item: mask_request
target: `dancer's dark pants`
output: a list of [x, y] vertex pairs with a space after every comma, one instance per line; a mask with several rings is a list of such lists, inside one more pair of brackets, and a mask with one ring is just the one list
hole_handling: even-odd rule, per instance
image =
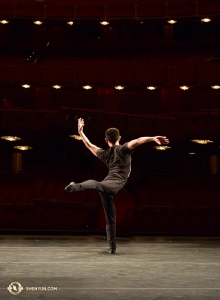
[[107, 240], [109, 244], [110, 248], [116, 248], [116, 211], [113, 196], [114, 195], [125, 185], [126, 181], [127, 180], [123, 178], [111, 177], [110, 178], [106, 177], [103, 181], [99, 182], [98, 182], [94, 180], [90, 180], [80, 183], [76, 183], [80, 190], [87, 190], [89, 189], [96, 190], [99, 192], [102, 202], [104, 210], [106, 221], [106, 226]]

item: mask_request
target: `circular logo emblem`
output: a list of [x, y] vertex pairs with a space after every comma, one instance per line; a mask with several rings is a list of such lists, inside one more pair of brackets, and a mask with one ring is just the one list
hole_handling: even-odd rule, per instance
[[12, 282], [7, 288], [7, 289], [11, 294], [16, 295], [20, 294], [23, 289], [22, 285], [18, 282]]

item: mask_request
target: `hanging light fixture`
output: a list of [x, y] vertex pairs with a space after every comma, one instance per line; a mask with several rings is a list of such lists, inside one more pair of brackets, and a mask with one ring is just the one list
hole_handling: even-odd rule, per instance
[[180, 86], [180, 89], [184, 90], [188, 90], [190, 88], [187, 86]]
[[13, 148], [24, 151], [27, 150], [34, 149], [32, 147], [28, 146], [17, 146], [13, 147]]
[[60, 89], [61, 87], [61, 85], [56, 85], [52, 86], [54, 89]]
[[6, 20], [1, 20], [0, 23], [3, 24], [8, 24], [10, 22]]
[[115, 86], [115, 89], [118, 90], [123, 90], [124, 88], [124, 86]]
[[213, 141], [209, 140], [196, 139], [194, 140], [190, 140], [195, 143], [202, 144], [204, 145], [205, 144], [213, 143]]
[[16, 136], [2, 136], [1, 139], [9, 141], [16, 141], [21, 140], [21, 138]]
[[174, 24], [178, 22], [175, 20], [168, 20], [167, 22], [170, 24]]
[[210, 22], [212, 20], [209, 18], [203, 18], [202, 17], [201, 22], [206, 23]]
[[157, 150], [163, 150], [161, 151], [166, 150], [172, 148], [168, 146], [155, 146], [153, 147]]
[[210, 87], [212, 87], [212, 89], [220, 89], [220, 86], [219, 85], [215, 85]]
[[73, 25], [75, 23], [72, 21], [68, 21], [67, 24], [69, 25]]
[[107, 21], [101, 21], [100, 24], [103, 25], [109, 25], [109, 22]]
[[82, 140], [81, 136], [77, 135], [70, 135], [69, 137], [73, 138], [77, 140]]
[[28, 88], [32, 87], [28, 84], [23, 84], [22, 87], [27, 89]]
[[90, 90], [88, 89], [92, 89], [92, 86], [88, 85], [86, 85], [82, 87], [84, 88], [82, 89]]
[[33, 22], [35, 23], [33, 24], [40, 25], [44, 22], [38, 20]]
[[148, 86], [147, 89], [150, 90], [155, 90], [157, 88], [153, 86]]

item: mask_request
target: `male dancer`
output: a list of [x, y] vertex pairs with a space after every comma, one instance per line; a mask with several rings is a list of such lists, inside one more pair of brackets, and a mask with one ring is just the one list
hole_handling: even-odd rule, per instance
[[116, 213], [113, 196], [115, 194], [124, 186], [130, 174], [131, 168], [131, 156], [133, 149], [142, 144], [153, 141], [160, 145], [161, 144], [168, 144], [169, 140], [165, 137], [161, 136], [149, 137], [142, 137], [130, 141], [122, 145], [119, 144], [121, 137], [118, 129], [112, 128], [107, 129], [105, 133], [105, 140], [109, 147], [109, 150], [103, 150], [91, 143], [84, 133], [83, 130], [84, 124], [84, 120], [80, 118], [78, 121], [78, 131], [84, 144], [90, 151], [107, 165], [109, 172], [106, 178], [101, 183], [94, 180], [90, 180], [80, 183], [71, 182], [65, 189], [68, 192], [76, 192], [82, 190], [92, 189], [98, 191], [101, 197], [105, 214], [106, 222], [107, 241], [109, 242], [109, 248], [106, 252], [113, 254], [116, 252]]

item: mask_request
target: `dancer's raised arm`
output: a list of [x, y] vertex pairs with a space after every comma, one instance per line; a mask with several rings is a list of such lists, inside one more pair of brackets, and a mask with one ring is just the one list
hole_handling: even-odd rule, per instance
[[79, 118], [78, 121], [78, 132], [81, 137], [83, 142], [88, 149], [96, 156], [97, 156], [97, 153], [96, 153], [98, 149], [102, 149], [96, 146], [97, 145], [92, 144], [86, 136], [83, 131], [84, 124], [84, 120], [81, 118]]
[[169, 143], [169, 139], [168, 141], [167, 137], [161, 136], [155, 136], [153, 137], [140, 137], [136, 139], [132, 140], [129, 142], [128, 143], [128, 148], [131, 150], [138, 146], [139, 146], [145, 143], [151, 142], [155, 142], [160, 145], [163, 144], [167, 144]]

